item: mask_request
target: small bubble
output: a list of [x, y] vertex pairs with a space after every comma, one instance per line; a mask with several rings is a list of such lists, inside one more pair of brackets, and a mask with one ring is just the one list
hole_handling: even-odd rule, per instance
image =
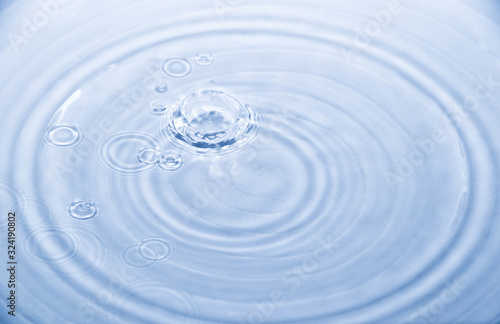
[[162, 114], [166, 111], [167, 107], [167, 103], [162, 100], [156, 100], [152, 101], [149, 107], [151, 112], [155, 114]]
[[156, 238], [151, 238], [141, 241], [137, 247], [137, 252], [139, 256], [148, 261], [154, 262], [158, 262], [166, 260], [171, 257], [173, 250], [169, 243], [164, 240]]
[[90, 220], [94, 218], [98, 215], [99, 211], [97, 205], [93, 202], [89, 200], [79, 199], [75, 199], [72, 203], [68, 205], [67, 211], [69, 216], [77, 220]]
[[45, 134], [45, 141], [50, 145], [55, 147], [64, 148], [68, 148], [76, 145], [81, 142], [82, 138], [81, 132], [77, 127], [73, 125], [63, 124], [55, 124], [48, 129]]
[[197, 64], [203, 66], [207, 66], [212, 64], [214, 59], [212, 53], [207, 51], [201, 51], [196, 54], [196, 58], [195, 59]]
[[178, 78], [184, 77], [188, 75], [191, 71], [192, 70], [192, 66], [190, 62], [188, 60], [180, 58], [174, 58], [172, 59], [168, 59], [163, 62], [162, 67], [165, 74], [171, 77]]
[[141, 149], [137, 154], [137, 159], [140, 163], [149, 164], [153, 164], [157, 162], [158, 161], [159, 153], [155, 148], [146, 147], [146, 148]]
[[158, 160], [158, 166], [162, 169], [166, 171], [176, 171], [182, 168], [182, 167], [184, 163], [180, 154], [175, 151], [164, 151], [166, 152], [162, 152]]
[[155, 85], [155, 90], [160, 93], [163, 93], [167, 91], [168, 87], [167, 83], [164, 81], [157, 81]]

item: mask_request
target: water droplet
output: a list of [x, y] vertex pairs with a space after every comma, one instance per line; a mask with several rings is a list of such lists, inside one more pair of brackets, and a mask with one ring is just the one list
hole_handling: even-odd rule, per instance
[[192, 66], [190, 62], [188, 60], [180, 58], [174, 58], [172, 59], [168, 59], [163, 62], [162, 67], [165, 74], [171, 77], [178, 78], [184, 77], [188, 75], [191, 71], [192, 70]]
[[179, 106], [174, 108], [170, 115], [166, 117], [170, 119], [168, 126], [171, 133], [175, 138], [183, 141], [194, 147], [203, 148], [215, 148], [230, 145], [244, 138], [253, 127], [253, 115], [249, 106], [243, 105], [233, 97], [221, 91], [209, 90], [205, 90], [188, 95]]
[[214, 59], [212, 53], [207, 51], [201, 51], [196, 54], [196, 58], [195, 59], [197, 64], [203, 66], [207, 66], [212, 64]]
[[67, 124], [55, 124], [48, 129], [45, 134], [45, 141], [50, 145], [56, 147], [63, 148], [67, 148], [75, 146], [80, 143], [83, 137], [80, 131], [76, 126]]
[[169, 150], [169, 151], [162, 152], [158, 160], [158, 166], [162, 169], [168, 171], [176, 171], [180, 169], [181, 169], [184, 164], [183, 160], [180, 154], [175, 151], [173, 151]]
[[157, 162], [159, 157], [159, 153], [157, 149], [148, 147], [147, 147], [140, 150], [139, 151], [137, 155], [137, 159], [140, 163], [149, 164], [153, 164]]
[[97, 205], [93, 202], [89, 200], [80, 199], [76, 199], [70, 204], [67, 209], [68, 215], [74, 219], [79, 220], [90, 220], [94, 218], [98, 215], [99, 211]]
[[166, 260], [172, 256], [173, 250], [169, 243], [164, 240], [156, 238], [151, 238], [142, 241], [138, 246], [137, 249], [139, 256], [148, 261], [154, 262], [158, 262]]
[[162, 114], [166, 111], [167, 107], [167, 103], [163, 100], [155, 100], [151, 102], [150, 107], [150, 111], [153, 113], [158, 114]]
[[157, 81], [155, 85], [155, 90], [158, 92], [163, 93], [167, 91], [168, 90], [168, 86], [166, 82], [164, 81]]

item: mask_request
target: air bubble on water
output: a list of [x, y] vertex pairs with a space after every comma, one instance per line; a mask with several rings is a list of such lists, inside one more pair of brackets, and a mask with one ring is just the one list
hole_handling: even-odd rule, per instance
[[163, 115], [167, 108], [167, 103], [163, 100], [155, 100], [151, 102], [149, 106], [150, 111], [155, 114], [158, 114]]
[[212, 53], [207, 51], [201, 51], [196, 54], [196, 58], [195, 59], [197, 64], [203, 66], [207, 66], [212, 64], [214, 59]]
[[168, 59], [163, 62], [162, 65], [162, 69], [164, 73], [168, 76], [175, 78], [179, 78], [187, 76], [191, 71], [192, 67], [191, 63], [187, 60], [182, 58], [171, 58], [173, 59]]
[[77, 199], [73, 201], [73, 202], [69, 204], [67, 209], [68, 215], [74, 219], [79, 220], [90, 220], [94, 218], [99, 214], [99, 210], [96, 204], [90, 200], [81, 199]]
[[164, 81], [157, 81], [155, 85], [155, 90], [160, 93], [163, 93], [167, 91], [168, 90], [168, 86], [166, 82]]
[[176, 171], [180, 169], [181, 169], [184, 164], [184, 162], [181, 155], [177, 152], [172, 150], [168, 150], [161, 153], [157, 163], [158, 163], [159, 168], [160, 168], [166, 171]]
[[137, 154], [137, 159], [140, 163], [147, 164], [153, 164], [157, 162], [159, 157], [159, 152], [156, 148], [146, 147], [141, 149], [140, 149]]
[[169, 131], [175, 138], [185, 142], [192, 146], [200, 148], [212, 148], [221, 147], [233, 144], [245, 137], [253, 125], [253, 114], [248, 105], [243, 105], [235, 98], [221, 91], [213, 90], [205, 90], [190, 94], [180, 104], [167, 113]]
[[68, 124], [55, 124], [48, 128], [45, 134], [45, 139], [46, 143], [54, 147], [63, 148], [67, 148], [75, 146], [82, 141], [83, 137], [80, 131], [76, 126]]

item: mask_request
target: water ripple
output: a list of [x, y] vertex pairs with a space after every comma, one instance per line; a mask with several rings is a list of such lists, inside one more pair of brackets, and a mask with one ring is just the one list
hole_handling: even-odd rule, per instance
[[60, 148], [67, 148], [75, 146], [81, 141], [83, 137], [81, 133], [77, 127], [73, 125], [63, 124], [57, 124], [51, 126], [46, 132], [45, 138], [47, 143], [52, 146]]
[[[123, 132], [108, 137], [103, 143], [100, 148], [100, 155], [103, 163], [112, 170], [121, 173], [136, 173], [146, 171], [152, 168], [152, 164], [150, 164], [139, 162], [144, 158], [149, 158], [142, 155], [150, 152], [144, 152], [144, 147], [152, 148], [153, 150], [157, 145], [154, 139], [148, 135], [135, 132]], [[142, 153], [137, 158], [137, 153]]]
[[[60, 12], [14, 53], [12, 46], [0, 47], [0, 62], [7, 62], [0, 80], [0, 94], [4, 103], [0, 149], [7, 159], [0, 160], [0, 202], [5, 212], [16, 211], [20, 241], [19, 258], [26, 270], [20, 279], [26, 303], [22, 316], [31, 322], [234, 323], [436, 323], [490, 322], [499, 316], [495, 302], [500, 296], [497, 270], [500, 236], [498, 215], [499, 135], [499, 28], [492, 5], [480, 0], [472, 7], [459, 1], [398, 3], [360, 0], [338, 3], [323, 1], [204, 1], [183, 3], [110, 2], [106, 10], [84, 4], [60, 4]], [[16, 32], [11, 12], [2, 7], [0, 15], [8, 31]], [[33, 12], [22, 14], [21, 3], [6, 7], [24, 17], [34, 17]], [[57, 309], [48, 302], [56, 297], [62, 302]]]

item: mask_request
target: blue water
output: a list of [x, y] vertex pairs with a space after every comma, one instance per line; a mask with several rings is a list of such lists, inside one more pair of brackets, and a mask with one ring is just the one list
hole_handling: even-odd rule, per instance
[[0, 308], [1, 323], [500, 323], [500, 221], [499, 217], [500, 141], [500, 2], [491, 0], [454, 1], [200, 0], [183, 1], [123, 0], [0, 1], [0, 209], [0, 267], [8, 269], [8, 212], [16, 212], [16, 316], [9, 315], [9, 271], [0, 271], [0, 290], [4, 306]]

